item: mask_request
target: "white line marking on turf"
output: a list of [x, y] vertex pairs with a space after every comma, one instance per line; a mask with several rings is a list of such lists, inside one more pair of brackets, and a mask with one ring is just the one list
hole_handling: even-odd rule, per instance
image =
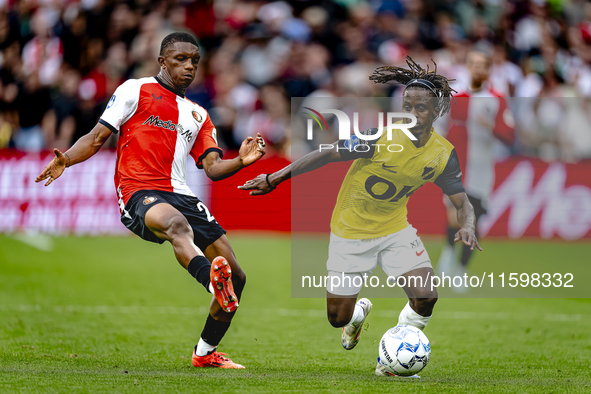
[[[60, 313], [110, 314], [187, 315], [202, 315], [208, 312], [209, 308], [204, 306], [198, 307], [154, 306], [85, 306], [81, 305], [49, 306], [44, 306], [36, 304], [23, 304], [21, 305], [0, 305], [0, 312]], [[518, 318], [539, 319], [556, 322], [591, 321], [591, 314], [537, 314], [533, 313], [529, 314], [500, 312], [471, 312], [465, 311], [447, 312], [434, 312], [434, 318], [450, 320], [505, 320]], [[275, 314], [286, 317], [307, 317], [322, 318], [326, 316], [326, 311], [322, 309], [289, 309], [285, 308], [273, 309], [240, 308], [241, 314]], [[398, 319], [399, 310], [379, 310], [373, 311], [372, 315], [387, 318]]]
[[52, 252], [54, 245], [53, 238], [49, 236], [42, 234], [29, 233], [21, 234], [23, 233], [19, 233], [12, 235], [12, 239], [19, 241], [27, 245], [39, 250], [47, 252]]

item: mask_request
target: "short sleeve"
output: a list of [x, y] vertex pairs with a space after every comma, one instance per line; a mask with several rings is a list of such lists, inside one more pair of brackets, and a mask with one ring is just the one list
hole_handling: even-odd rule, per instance
[[[338, 141], [338, 150], [342, 160], [345, 161], [353, 160], [361, 158], [366, 158], [370, 159], [373, 157], [375, 150], [375, 144], [369, 144], [369, 141], [360, 139], [355, 135], [351, 135], [348, 139]], [[377, 128], [373, 128], [361, 132], [362, 134], [367, 135], [375, 134], [378, 130]]]
[[449, 156], [448, 161], [442, 173], [435, 179], [434, 183], [441, 188], [444, 194], [449, 195], [465, 192], [461, 179], [462, 175], [457, 154], [454, 148]]
[[126, 122], [133, 114], [137, 110], [139, 97], [139, 92], [141, 84], [137, 83], [137, 80], [129, 80], [118, 87], [109, 101], [105, 110], [99, 120], [99, 122], [108, 128], [114, 133], [118, 133], [119, 130], [122, 124]]
[[198, 134], [196, 140], [190, 153], [196, 163], [197, 167], [201, 169], [203, 168], [202, 161], [210, 152], [217, 151], [222, 158], [224, 153], [217, 143], [217, 131], [212, 122], [209, 115], [207, 113], [207, 117]]

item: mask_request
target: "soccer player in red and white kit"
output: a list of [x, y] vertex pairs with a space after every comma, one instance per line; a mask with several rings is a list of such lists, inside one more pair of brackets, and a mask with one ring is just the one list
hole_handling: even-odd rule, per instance
[[[491, 87], [488, 80], [491, 59], [486, 53], [475, 50], [468, 54], [466, 64], [471, 76], [471, 87], [454, 96], [457, 104], [450, 111], [447, 140], [455, 146], [461, 166], [464, 171], [463, 177], [465, 190], [474, 209], [477, 224], [479, 218], [486, 213], [486, 206], [494, 185], [495, 176], [494, 169], [494, 142], [495, 138], [508, 145], [514, 141], [514, 124], [511, 112], [503, 95]], [[463, 275], [473, 252], [469, 247], [462, 247], [459, 272], [453, 272], [457, 259], [454, 248], [454, 239], [459, 227], [456, 217], [456, 210], [445, 200], [448, 212], [447, 244], [444, 248], [437, 265], [437, 272], [442, 273]]]
[[121, 221], [130, 230], [145, 240], [160, 243], [169, 241], [180, 264], [210, 292], [214, 294], [207, 319], [198, 344], [193, 351], [192, 362], [195, 367], [244, 368], [215, 350], [228, 329], [238, 304], [245, 282], [245, 275], [238, 263], [223, 229], [202, 202], [194, 196], [186, 183], [186, 161], [190, 154], [199, 168], [204, 169], [208, 177], [214, 181], [226, 178], [258, 160], [265, 154], [265, 143], [260, 134], [255, 138], [249, 137], [241, 144], [238, 158], [222, 160], [222, 150], [217, 146], [216, 130], [207, 111], [183, 95], [194, 79], [200, 56], [196, 40], [190, 34], [177, 32], [169, 35], [162, 42], [158, 61], [161, 67], [158, 76], [127, 80], [115, 91], [97, 125], [64, 153], [54, 148], [55, 156], [37, 178], [36, 182], [48, 179], [45, 186], [49, 185], [63, 173], [66, 167], [85, 161], [96, 153], [112, 133], [119, 133], [115, 179], [121, 213]]

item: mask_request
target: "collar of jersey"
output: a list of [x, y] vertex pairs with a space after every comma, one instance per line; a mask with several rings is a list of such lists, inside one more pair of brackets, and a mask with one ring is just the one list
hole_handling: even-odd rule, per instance
[[185, 97], [183, 93], [179, 90], [172, 87], [166, 84], [157, 77], [159, 76], [154, 76], [154, 77], [161, 86], [175, 94], [183, 98]]
[[433, 125], [431, 129], [431, 134], [425, 145], [424, 145], [420, 147], [416, 147], [411, 141], [411, 146], [416, 150], [422, 149], [428, 146], [434, 138], [433, 136], [434, 136], [435, 131]]

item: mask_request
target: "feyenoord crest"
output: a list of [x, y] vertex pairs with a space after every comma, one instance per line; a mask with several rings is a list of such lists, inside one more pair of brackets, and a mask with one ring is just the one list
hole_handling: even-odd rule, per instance
[[195, 110], [192, 110], [192, 115], [195, 120], [197, 123], [201, 123], [203, 120], [202, 116]]
[[143, 201], [144, 206], [145, 205], [148, 205], [152, 203], [157, 200], [157, 197], [145, 197]]

